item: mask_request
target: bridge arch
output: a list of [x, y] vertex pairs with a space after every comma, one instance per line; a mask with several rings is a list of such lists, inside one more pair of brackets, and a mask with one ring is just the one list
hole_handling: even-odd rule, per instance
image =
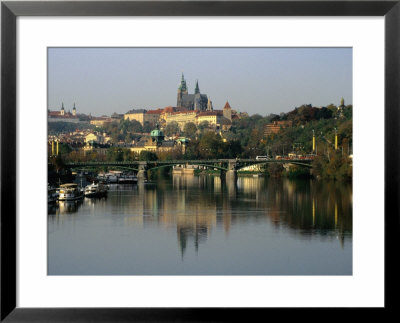
[[149, 167], [147, 170], [153, 171], [152, 170], [163, 168], [166, 167], [173, 167], [173, 166], [186, 164], [191, 165], [203, 166], [209, 168], [215, 169], [215, 168], [222, 171], [228, 171], [228, 169], [223, 167], [209, 164], [193, 163], [187, 162], [189, 163], [185, 163], [179, 162], [181, 163], [175, 163], [159, 165], [153, 167]]
[[112, 167], [114, 169], [119, 169], [126, 170], [124, 169], [134, 171], [138, 172], [140, 170], [137, 168], [130, 167], [124, 166], [109, 166]]
[[238, 171], [242, 170], [243, 168], [255, 165], [265, 165], [274, 163], [287, 164], [291, 164], [306, 167], [311, 168], [313, 164], [299, 161], [285, 159], [281, 159], [275, 160], [277, 159], [270, 159], [272, 160], [257, 161], [253, 161], [250, 163], [239, 163], [239, 166], [235, 169]]
[[117, 170], [129, 170], [137, 172], [139, 171], [139, 169], [131, 167], [123, 166], [116, 166], [112, 165], [108, 166], [102, 166], [98, 165], [100, 166], [90, 166], [85, 168], [81, 167], [74, 167], [70, 168], [72, 172], [73, 171], [91, 171], [95, 169], [97, 169], [97, 170], [101, 167], [110, 167]]

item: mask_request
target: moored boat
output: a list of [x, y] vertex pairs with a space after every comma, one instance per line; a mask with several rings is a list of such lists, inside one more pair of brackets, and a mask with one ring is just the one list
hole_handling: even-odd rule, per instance
[[69, 184], [64, 184], [60, 185], [58, 200], [63, 201], [72, 201], [82, 199], [84, 196], [83, 192], [78, 186], [78, 184], [74, 183], [67, 183]]
[[97, 183], [97, 185], [94, 181], [91, 185], [86, 186], [85, 191], [84, 193], [85, 197], [102, 197], [107, 195], [107, 187], [101, 183]]
[[56, 203], [56, 202], [58, 198], [58, 193], [56, 188], [51, 188], [49, 185], [48, 187], [48, 204], [55, 203]]
[[97, 180], [100, 181], [107, 181], [107, 177], [105, 173], [99, 173], [97, 176]]
[[114, 174], [110, 173], [109, 173], [105, 175], [108, 183], [117, 183], [118, 181], [118, 176]]
[[138, 178], [136, 176], [132, 175], [121, 175], [118, 179], [118, 183], [121, 184], [134, 184], [138, 182]]

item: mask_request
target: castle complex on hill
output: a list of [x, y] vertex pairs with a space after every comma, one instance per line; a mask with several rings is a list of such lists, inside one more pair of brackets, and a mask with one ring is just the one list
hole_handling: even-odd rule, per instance
[[227, 101], [222, 110], [214, 110], [211, 100], [206, 94], [201, 94], [197, 80], [194, 94], [189, 94], [188, 88], [183, 73], [177, 93], [177, 102], [176, 107], [169, 106], [163, 109], [151, 110], [138, 109], [129, 111], [124, 115], [124, 119], [135, 120], [139, 122], [143, 125], [145, 122], [158, 123], [164, 126], [168, 125], [169, 123], [176, 122], [181, 130], [184, 130], [185, 125], [188, 123], [193, 123], [198, 125], [204, 122], [208, 122], [208, 125], [217, 129], [226, 130], [230, 127], [232, 120], [238, 116], [236, 114], [231, 108]]
[[177, 95], [177, 103], [175, 107], [171, 106], [152, 110], [140, 109], [133, 109], [122, 115], [115, 114], [110, 117], [105, 116], [99, 117], [92, 117], [91, 115], [77, 114], [75, 103], [71, 112], [66, 112], [63, 103], [59, 111], [52, 111], [48, 110], [48, 122], [58, 122], [56, 121], [79, 123], [89, 123], [99, 127], [109, 123], [118, 122], [122, 119], [127, 120], [136, 120], [143, 126], [146, 122], [153, 125], [158, 124], [164, 127], [173, 122], [176, 122], [182, 131], [187, 123], [193, 123], [197, 125], [204, 123], [213, 128], [220, 130], [229, 130], [233, 119], [238, 118], [236, 111], [232, 110], [228, 101], [221, 110], [214, 110], [212, 103], [209, 97], [205, 94], [200, 93], [198, 81], [196, 83], [194, 94], [189, 94], [188, 88], [183, 74], [178, 88]]
[[199, 88], [198, 81], [196, 81], [195, 94], [188, 94], [188, 90], [184, 76], [182, 72], [181, 82], [178, 88], [177, 99], [177, 107], [186, 108], [184, 109], [190, 110], [203, 111], [207, 110], [208, 111], [212, 111], [212, 104], [210, 100], [206, 94], [201, 94]]

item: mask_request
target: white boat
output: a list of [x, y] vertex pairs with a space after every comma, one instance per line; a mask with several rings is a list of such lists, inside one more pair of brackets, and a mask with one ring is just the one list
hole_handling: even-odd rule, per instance
[[64, 184], [60, 185], [59, 195], [58, 200], [63, 201], [72, 201], [82, 199], [84, 196], [83, 192], [78, 186], [78, 184], [74, 183], [67, 183], [69, 184]]
[[56, 203], [56, 202], [58, 198], [58, 193], [56, 188], [51, 188], [49, 185], [48, 187], [48, 204], [55, 203]]
[[85, 197], [102, 197], [107, 195], [107, 187], [100, 183], [97, 184], [93, 182], [91, 185], [86, 186], [84, 193]]
[[106, 181], [107, 179], [107, 177], [105, 173], [99, 173], [97, 176], [97, 180], [102, 181]]

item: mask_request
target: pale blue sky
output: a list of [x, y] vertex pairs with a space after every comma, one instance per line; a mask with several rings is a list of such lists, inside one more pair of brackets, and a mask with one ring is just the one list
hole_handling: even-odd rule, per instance
[[124, 113], [133, 108], [141, 108], [150, 109], [176, 105], [177, 88], [183, 71], [189, 90], [193, 94], [196, 80], [198, 80], [201, 93], [207, 94], [212, 100], [214, 109], [222, 109], [227, 100], [234, 109], [251, 114], [259, 113], [264, 116], [273, 113], [287, 112], [298, 106], [311, 103], [315, 106], [325, 106], [331, 103], [338, 105], [342, 96], [347, 104], [352, 104], [352, 48], [347, 48], [48, 48], [48, 108], [58, 111], [63, 101], [66, 111], [71, 110], [75, 101], [78, 112], [97, 116], [105, 114]]

